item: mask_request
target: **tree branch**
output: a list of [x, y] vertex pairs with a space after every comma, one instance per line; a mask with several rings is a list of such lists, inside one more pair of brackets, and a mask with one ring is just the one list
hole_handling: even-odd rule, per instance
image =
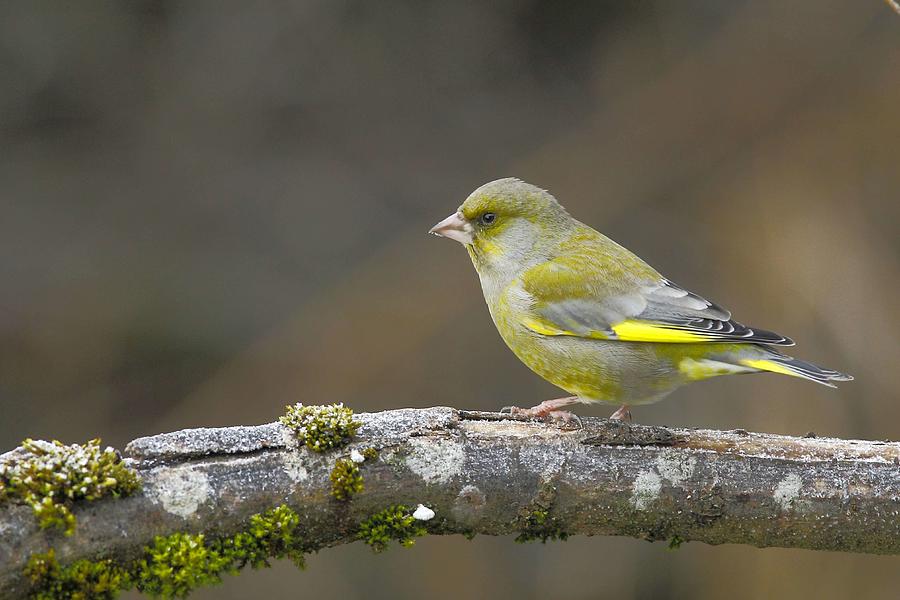
[[[182, 431], [137, 439], [123, 453], [144, 482], [138, 495], [76, 505], [77, 529], [70, 538], [52, 530], [40, 531], [28, 506], [0, 506], [0, 597], [19, 597], [27, 591], [22, 573], [30, 555], [54, 548], [60, 563], [101, 556], [134, 559], [155, 536], [181, 531], [225, 535], [238, 531], [251, 515], [285, 502], [299, 512], [311, 547], [325, 547], [354, 541], [358, 524], [389, 504], [427, 505], [437, 514], [427, 525], [430, 533], [504, 535], [535, 527], [529, 516], [541, 511], [540, 528], [570, 534], [630, 536], [650, 540], [668, 539], [900, 555], [900, 443], [790, 437], [734, 431], [695, 430], [633, 425], [593, 418], [584, 419], [584, 429], [566, 430], [552, 425], [511, 419], [508, 415], [431, 407], [357, 415], [363, 426], [349, 446], [319, 455], [297, 445], [281, 424]], [[366, 488], [345, 503], [332, 498], [329, 476], [336, 459], [373, 446], [380, 458], [360, 465]]]

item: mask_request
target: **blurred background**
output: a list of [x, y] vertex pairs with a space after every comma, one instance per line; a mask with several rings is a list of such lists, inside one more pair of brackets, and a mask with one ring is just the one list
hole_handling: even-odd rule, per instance
[[[572, 213], [644, 257], [672, 280], [732, 309], [739, 320], [788, 334], [798, 341], [795, 355], [853, 374], [858, 380], [837, 390], [776, 376], [726, 378], [680, 390], [663, 403], [634, 410], [638, 422], [878, 439], [900, 437], [900, 321], [896, 299], [900, 293], [900, 17], [877, 0], [553, 2], [149, 1], [3, 4], [0, 13], [0, 449], [10, 449], [27, 436], [82, 441], [98, 436], [118, 447], [137, 436], [192, 426], [263, 423], [277, 418], [286, 403], [345, 402], [358, 411], [438, 405], [483, 409], [531, 405], [560, 393], [522, 366], [502, 343], [488, 316], [470, 259], [459, 245], [424, 234], [481, 183], [514, 175], [551, 190]], [[285, 565], [228, 579], [196, 598], [418, 598], [422, 597], [625, 598], [895, 597], [900, 575], [896, 558], [691, 544], [671, 553], [663, 543], [582, 537], [544, 546], [481, 538], [423, 538], [414, 548], [373, 556], [366, 547], [346, 546], [310, 558], [306, 573]], [[607, 415], [611, 407], [582, 408], [582, 414]]]

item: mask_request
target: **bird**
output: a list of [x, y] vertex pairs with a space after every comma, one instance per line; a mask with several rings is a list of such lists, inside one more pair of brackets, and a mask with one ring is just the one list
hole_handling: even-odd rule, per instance
[[632, 421], [630, 407], [655, 403], [683, 385], [724, 375], [767, 372], [788, 375], [836, 388], [833, 382], [853, 380], [851, 376], [788, 356], [779, 349], [795, 344], [789, 337], [736, 322], [728, 310], [672, 282], [632, 252], [575, 218], [547, 191], [516, 178], [503, 178], [484, 184], [469, 195], [456, 211], [430, 229], [429, 233], [464, 244], [476, 270], [491, 317], [504, 342], [519, 359], [539, 376], [567, 392], [570, 396], [544, 401], [532, 408], [506, 407], [506, 412], [527, 417], [580, 423], [580, 419], [565, 408], [578, 403], [606, 403], [620, 407], [609, 418]]

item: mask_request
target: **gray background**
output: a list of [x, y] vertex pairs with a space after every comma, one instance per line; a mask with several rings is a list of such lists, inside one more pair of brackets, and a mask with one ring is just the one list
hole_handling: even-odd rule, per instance
[[[639, 422], [872, 438], [900, 438], [898, 293], [900, 186], [900, 17], [878, 0], [625, 2], [185, 2], [8, 2], [0, 7], [0, 444], [6, 450], [26, 436], [82, 441], [97, 436], [118, 447], [133, 437], [182, 427], [270, 422], [288, 402], [345, 402], [358, 410], [437, 405], [490, 409], [513, 403], [527, 406], [560, 394], [516, 361], [492, 327], [468, 258], [459, 246], [424, 234], [484, 181], [512, 174], [550, 189], [577, 216], [637, 252], [673, 280], [732, 309], [737, 319], [793, 336], [798, 356], [854, 374], [858, 380], [836, 391], [779, 376], [726, 378], [681, 390], [661, 404], [634, 410]], [[233, 578], [197, 598], [416, 598], [420, 597], [625, 598], [895, 597], [900, 575], [896, 558], [686, 544], [678, 551], [629, 539], [574, 538], [565, 543], [520, 546], [507, 539], [432, 539], [376, 557], [358, 545], [321, 552], [302, 574], [286, 566]], [[581, 414], [609, 414], [608, 407], [592, 407]]]

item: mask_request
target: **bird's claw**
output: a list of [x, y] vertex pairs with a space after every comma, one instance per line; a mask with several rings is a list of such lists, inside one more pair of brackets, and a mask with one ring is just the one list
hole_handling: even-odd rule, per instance
[[630, 410], [627, 405], [623, 405], [612, 414], [608, 419], [628, 422], [632, 422], [632, 415]]

